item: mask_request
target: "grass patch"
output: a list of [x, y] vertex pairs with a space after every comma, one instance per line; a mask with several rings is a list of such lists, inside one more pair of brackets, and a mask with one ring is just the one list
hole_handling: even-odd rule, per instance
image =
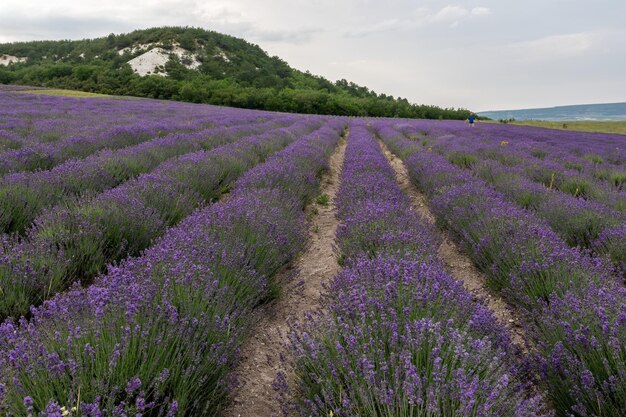
[[78, 97], [83, 97], [88, 98], [93, 97], [110, 98], [114, 97], [109, 95], [104, 94], [87, 92], [71, 90], [55, 89], [34, 89], [32, 90], [22, 90], [18, 92], [22, 93], [33, 94], [38, 94], [55, 96]]
[[583, 159], [587, 160], [592, 163], [596, 164], [600, 164], [604, 162], [604, 160], [601, 156], [594, 154], [587, 154], [583, 156]]
[[327, 206], [328, 205], [330, 201], [330, 198], [326, 193], [319, 195], [316, 200], [316, 203], [323, 206]]
[[567, 177], [558, 187], [560, 191], [568, 193], [575, 197], [579, 197], [588, 198], [592, 192], [593, 184], [589, 181], [582, 178], [571, 177]]
[[611, 183], [619, 189], [623, 189], [626, 185], [626, 172], [614, 172], [616, 173], [611, 173], [608, 178]]
[[470, 169], [478, 160], [477, 157], [471, 154], [460, 152], [455, 152], [448, 155], [447, 158], [450, 162], [462, 168]]

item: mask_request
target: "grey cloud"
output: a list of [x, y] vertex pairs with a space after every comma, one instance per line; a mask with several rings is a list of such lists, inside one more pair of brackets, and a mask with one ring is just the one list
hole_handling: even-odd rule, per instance
[[103, 17], [88, 18], [56, 15], [48, 16], [12, 16], [2, 15], [0, 18], [0, 24], [3, 36], [17, 40], [66, 39], [66, 38], [79, 39], [116, 32], [124, 32], [135, 29], [132, 24], [114, 19]]
[[380, 33], [393, 31], [401, 29], [404, 24], [397, 19], [388, 19], [369, 26], [366, 26], [350, 30], [345, 32], [344, 36], [348, 38], [358, 38]]
[[448, 5], [437, 10], [422, 7], [414, 10], [411, 16], [399, 18], [389, 18], [370, 25], [362, 25], [357, 28], [349, 30], [344, 32], [343, 36], [347, 38], [359, 38], [382, 33], [413, 29], [427, 25], [442, 24], [456, 26], [461, 19], [472, 17], [482, 17], [490, 15], [492, 11], [487, 7], [474, 7], [471, 10], [461, 6], [452, 6]]
[[247, 32], [254, 40], [270, 42], [282, 42], [296, 44], [301, 44], [310, 42], [315, 35], [323, 32], [322, 30], [317, 28], [294, 30], [265, 30], [257, 28], [253, 28]]

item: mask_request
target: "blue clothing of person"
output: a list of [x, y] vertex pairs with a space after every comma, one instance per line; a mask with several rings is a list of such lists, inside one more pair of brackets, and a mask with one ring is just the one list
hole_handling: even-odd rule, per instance
[[472, 115], [469, 115], [468, 118], [469, 123], [472, 124], [474, 123], [475, 119], [476, 116]]

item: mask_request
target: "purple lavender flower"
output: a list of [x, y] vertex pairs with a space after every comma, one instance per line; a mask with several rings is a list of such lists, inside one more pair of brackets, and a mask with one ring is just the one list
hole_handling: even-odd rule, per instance
[[279, 376], [277, 383], [285, 410], [291, 409], [284, 391], [296, 392], [296, 406], [303, 415], [327, 416], [331, 413], [339, 415], [478, 415], [483, 416], [544, 415], [541, 398], [532, 396], [524, 391], [523, 377], [515, 358], [517, 354], [506, 334], [490, 313], [445, 272], [436, 257], [439, 242], [435, 230], [412, 212], [407, 198], [399, 189], [393, 173], [370, 132], [355, 123], [351, 127], [337, 205], [342, 223], [337, 238], [345, 269], [334, 278], [323, 301], [328, 313], [324, 315], [309, 315], [306, 324], [294, 324], [290, 335], [298, 386], [289, 388]]
[[[342, 127], [342, 123], [306, 117], [299, 129], [310, 130], [307, 126], [325, 125], [312, 134], [290, 139], [278, 137], [273, 140], [292, 144], [254, 169], [271, 173], [278, 164], [293, 165], [291, 159], [315, 149], [307, 163], [299, 162], [291, 180], [283, 176], [279, 185], [242, 187], [237, 184], [250, 184], [246, 173], [235, 186], [229, 199], [196, 211], [181, 221], [141, 255], [110, 266], [107, 274], [100, 276], [88, 287], [74, 286], [33, 309], [30, 322], [23, 319], [17, 324], [9, 320], [0, 326], [0, 382], [11, 381], [1, 406], [14, 414], [24, 414], [23, 391], [53, 408], [61, 404], [76, 404], [79, 398], [84, 416], [154, 414], [160, 415], [216, 413], [226, 397], [241, 342], [252, 321], [250, 311], [272, 293], [272, 276], [297, 254], [304, 242], [305, 222], [302, 202], [307, 195], [312, 195], [319, 184], [300, 180], [324, 169], [328, 155], [337, 143]], [[71, 364], [72, 372], [60, 372], [59, 363]], [[39, 413], [56, 413], [56, 409], [33, 409]], [[41, 361], [42, 353], [52, 357], [54, 361]], [[272, 148], [266, 147], [262, 152], [270, 156]], [[251, 142], [263, 147], [266, 141]], [[250, 179], [257, 176], [250, 170]], [[60, 387], [52, 392], [48, 387]]]
[[[524, 155], [512, 155], [485, 144], [491, 139], [473, 138], [480, 154], [496, 159], [507, 168], [491, 163], [481, 165], [477, 174], [495, 185], [499, 193], [480, 179], [466, 174], [437, 153], [445, 153], [463, 139], [455, 131], [456, 127], [439, 124], [435, 129], [428, 129], [428, 138], [434, 145], [428, 148], [396, 133], [387, 125], [377, 130], [395, 153], [403, 155], [413, 181], [430, 197], [438, 223], [449, 230], [462, 243], [478, 266], [486, 272], [493, 288], [500, 290], [508, 301], [526, 314], [526, 333], [539, 349], [533, 365], [543, 375], [547, 395], [560, 415], [625, 415], [626, 363], [623, 356], [624, 326], [624, 287], [615, 278], [613, 267], [604, 259], [589, 256], [588, 252], [570, 247], [562, 238], [575, 238], [568, 243], [590, 245], [600, 254], [603, 240], [615, 219], [624, 217], [590, 201], [599, 195], [588, 194], [575, 197], [540, 187], [524, 179], [503, 175], [507, 171], [517, 172], [514, 165], [528, 157]], [[607, 137], [608, 150], [602, 157], [620, 164], [623, 158], [618, 137]], [[550, 151], [541, 145], [542, 137], [536, 136], [529, 152], [537, 158], [549, 158]], [[542, 167], [534, 178], [541, 181], [541, 169], [556, 170], [558, 163], [551, 160], [545, 163], [537, 162], [536, 167]], [[553, 138], [554, 143], [566, 149], [569, 145], [561, 139]], [[553, 179], [565, 183], [572, 173]], [[582, 155], [584, 150], [573, 148], [566, 152]], [[519, 208], [515, 203], [526, 206], [535, 212]], [[601, 144], [589, 144], [600, 150]]]

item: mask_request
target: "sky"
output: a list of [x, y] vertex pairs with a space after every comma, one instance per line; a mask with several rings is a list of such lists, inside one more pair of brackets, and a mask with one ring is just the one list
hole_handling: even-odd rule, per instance
[[0, 0], [0, 42], [91, 38], [156, 26], [194, 26], [229, 34], [257, 44], [271, 55], [279, 56], [295, 68], [328, 78], [333, 81], [344, 78], [378, 92], [405, 98], [414, 103], [466, 108], [476, 111], [545, 107], [560, 105], [612, 102], [626, 102], [626, 0], [383, 0], [142, 0]]

